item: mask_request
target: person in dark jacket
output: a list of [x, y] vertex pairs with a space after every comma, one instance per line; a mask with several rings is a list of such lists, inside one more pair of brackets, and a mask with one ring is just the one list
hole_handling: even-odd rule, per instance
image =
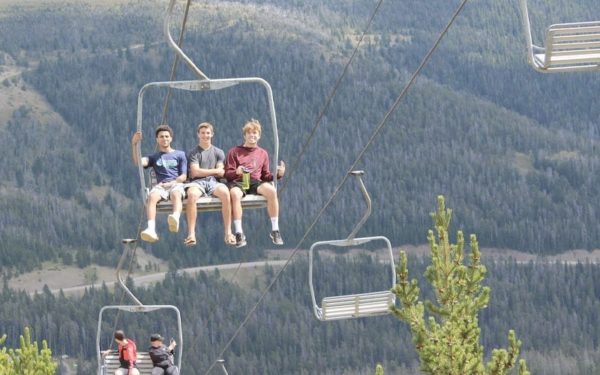
[[173, 353], [174, 349], [177, 344], [175, 340], [171, 340], [170, 344], [168, 347], [163, 344], [163, 337], [159, 334], [152, 334], [150, 338], [151, 345], [148, 351], [154, 367], [151, 375], [179, 375], [179, 369], [175, 366]]

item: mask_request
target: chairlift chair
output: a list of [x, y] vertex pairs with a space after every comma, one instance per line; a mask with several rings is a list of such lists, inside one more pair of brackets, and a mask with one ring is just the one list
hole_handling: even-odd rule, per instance
[[[177, 344], [176, 366], [181, 370], [182, 351], [183, 347], [182, 330], [181, 315], [177, 307], [170, 305], [111, 305], [102, 307], [99, 313], [96, 343], [96, 347], [98, 366], [98, 375], [110, 375], [114, 374], [115, 370], [120, 367], [119, 354], [116, 350], [105, 356], [102, 356], [101, 342], [103, 315], [106, 311], [115, 310], [131, 313], [145, 313], [160, 310], [170, 310], [174, 312], [176, 316], [178, 330], [177, 337], [178, 339]], [[140, 372], [140, 375], [152, 375], [153, 364], [147, 351], [138, 350], [137, 357], [136, 366]], [[138, 339], [137, 341], [141, 343], [142, 341]], [[138, 347], [142, 346], [140, 343]]]
[[[270, 163], [272, 175], [277, 176], [277, 166], [279, 155], [279, 142], [276, 115], [272, 90], [268, 82], [262, 78], [254, 77], [215, 79], [208, 78], [181, 49], [174, 41], [170, 32], [170, 21], [176, 0], [171, 0], [164, 21], [164, 33], [170, 46], [175, 52], [198, 77], [199, 80], [154, 82], [144, 85], [139, 92], [137, 110], [137, 130], [142, 132], [143, 124], [143, 110], [144, 94], [151, 89], [165, 89], [183, 91], [212, 91], [235, 87], [242, 84], [257, 84], [264, 89], [269, 110], [269, 123], [273, 136], [273, 149], [270, 153], [271, 158]], [[219, 211], [221, 207], [221, 202], [219, 198], [203, 196], [199, 198], [196, 205], [198, 211]], [[151, 173], [147, 183], [144, 173], [144, 168], [139, 164], [138, 170], [141, 187], [141, 195], [145, 205], [152, 186], [157, 182]], [[266, 207], [266, 200], [263, 196], [247, 194], [242, 200], [242, 207], [246, 209]], [[172, 213], [172, 203], [168, 201], [162, 201], [157, 204], [157, 213]], [[136, 154], [141, 158], [141, 144], [138, 143]], [[273, 184], [277, 190], [277, 179], [274, 179]], [[183, 209], [186, 210], [186, 202], [184, 198]]]
[[[169, 310], [174, 312], [177, 324], [177, 347], [176, 364], [181, 372], [181, 365], [183, 349], [183, 334], [181, 316], [179, 309], [175, 306], [171, 305], [146, 305], [142, 304], [126, 285], [120, 273], [122, 267], [126, 258], [132, 256], [130, 247], [135, 246], [136, 240], [130, 239], [123, 239], [124, 250], [117, 266], [117, 280], [128, 296], [134, 301], [135, 305], [110, 305], [102, 307], [99, 313], [96, 341], [96, 348], [98, 368], [98, 375], [112, 375], [120, 365], [119, 358], [119, 354], [116, 350], [105, 356], [102, 356], [101, 341], [103, 316], [106, 311], [114, 310], [132, 313], [145, 313], [160, 310]], [[152, 375], [153, 364], [147, 351], [138, 351], [138, 357], [136, 365], [141, 375]]]
[[[270, 121], [273, 137], [273, 149], [270, 163], [273, 175], [277, 175], [277, 162], [279, 155], [279, 144], [276, 117], [272, 92], [269, 83], [262, 78], [250, 77], [243, 78], [210, 79], [200, 80], [178, 81], [151, 82], [143, 86], [138, 95], [137, 120], [137, 130], [142, 132], [143, 126], [143, 109], [144, 95], [148, 90], [158, 88], [169, 88], [174, 90], [197, 91], [205, 91], [218, 90], [233, 87], [242, 84], [258, 84], [262, 86], [266, 93], [270, 116]], [[222, 208], [220, 198], [203, 196], [198, 199], [196, 206], [198, 211], [218, 211]], [[141, 193], [144, 204], [146, 204], [149, 193], [155, 181], [151, 174], [147, 183], [143, 167], [140, 162], [138, 166], [138, 171], [141, 187]], [[242, 207], [245, 209], [266, 207], [266, 200], [263, 196], [247, 194], [242, 200]], [[157, 205], [157, 213], [172, 213], [172, 203], [169, 201], [160, 201]], [[139, 142], [137, 148], [138, 157], [141, 157], [141, 145]], [[273, 184], [277, 189], [277, 179], [273, 179]], [[186, 207], [186, 203], [184, 198], [183, 210], [185, 211]]]
[[594, 71], [600, 69], [600, 21], [552, 24], [547, 30], [545, 37], [545, 46], [541, 47], [533, 44], [532, 34], [528, 10], [527, 0], [520, 0], [522, 17], [528, 50], [528, 61], [536, 71], [546, 73], [588, 71]]
[[[363, 171], [354, 171], [350, 173], [358, 179], [361, 191], [366, 202], [366, 211], [361, 220], [347, 238], [340, 240], [320, 241], [315, 243], [310, 247], [309, 254], [309, 284], [314, 313], [317, 320], [325, 321], [377, 316], [390, 314], [390, 305], [395, 305], [395, 295], [391, 292], [391, 288], [396, 284], [396, 278], [392, 247], [390, 242], [386, 237], [380, 236], [355, 238], [356, 234], [370, 215], [371, 211], [371, 200], [362, 180]], [[370, 242], [373, 241], [382, 241], [385, 243], [389, 260], [391, 275], [391, 282], [390, 289], [376, 292], [324, 297], [321, 301], [321, 306], [317, 304], [315, 289], [313, 283], [313, 271], [314, 253], [316, 248], [326, 245], [330, 245], [340, 247], [354, 246]]]

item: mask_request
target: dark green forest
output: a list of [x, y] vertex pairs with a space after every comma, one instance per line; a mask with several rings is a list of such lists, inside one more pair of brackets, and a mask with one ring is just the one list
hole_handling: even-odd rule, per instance
[[[224, 355], [229, 373], [262, 374], [373, 374], [376, 362], [382, 362], [390, 374], [415, 374], [416, 358], [407, 326], [391, 316], [324, 323], [314, 319], [306, 279], [309, 265], [301, 259], [292, 264], [279, 279]], [[505, 346], [507, 329], [514, 329], [522, 343], [522, 354], [533, 374], [598, 374], [600, 318], [596, 312], [600, 306], [600, 270], [598, 265], [579, 263], [574, 265], [503, 262], [486, 262], [488, 277], [485, 282], [492, 290], [489, 306], [480, 316], [482, 345], [486, 348]], [[171, 275], [161, 284], [149, 289], [133, 288], [135, 295], [146, 304], [174, 304], [181, 310], [183, 322], [183, 369], [186, 374], [204, 374], [256, 302], [266, 282], [271, 281], [276, 272], [268, 267], [264, 274], [257, 274], [254, 282], [240, 289], [217, 275], [202, 274], [195, 278]], [[66, 354], [79, 360], [80, 374], [92, 374], [95, 370], [95, 342], [98, 312], [101, 306], [121, 303], [121, 291], [114, 294], [104, 287], [88, 290], [82, 298], [54, 296], [47, 291], [34, 297], [5, 288], [0, 296], [3, 307], [0, 311], [1, 330], [9, 335], [9, 345], [17, 339], [24, 326], [30, 326], [37, 339], [46, 338], [54, 354]], [[316, 258], [315, 267], [317, 299], [337, 293], [376, 291], [389, 286], [388, 268], [366, 256], [354, 259], [342, 256], [336, 259]], [[114, 326], [124, 327], [143, 349], [151, 332], [158, 331], [168, 336], [177, 336], [174, 314], [159, 312], [139, 314], [105, 315], [101, 340], [103, 348], [108, 347]], [[413, 258], [408, 260], [411, 273], [416, 277], [422, 275], [427, 264], [425, 259]], [[425, 287], [425, 297], [431, 299], [433, 293]]]
[[[540, 75], [527, 66], [518, 1], [479, 0], [469, 2], [406, 98], [359, 163], [373, 199], [373, 214], [360, 233], [387, 236], [395, 246], [425, 243], [432, 203], [440, 193], [457, 213], [453, 227], [477, 234], [483, 247], [512, 249], [544, 256], [572, 249], [596, 250], [600, 244], [599, 107], [595, 105], [600, 79], [595, 73]], [[145, 222], [137, 174], [130, 157], [130, 138], [135, 129], [137, 92], [147, 82], [168, 80], [174, 57], [161, 33], [166, 1], [133, 0], [114, 7], [72, 3], [4, 8], [0, 12], [0, 75], [15, 68], [23, 73], [3, 80], [0, 89], [39, 94], [57, 116], [43, 117], [33, 104], [20, 104], [0, 117], [0, 144], [8, 158], [0, 184], [0, 267], [5, 279], [36, 268], [44, 261], [115, 266], [122, 238], [134, 237]], [[345, 237], [362, 213], [363, 200], [353, 180], [348, 182], [304, 242], [298, 243], [458, 5], [459, 1], [384, 1], [357, 56], [307, 147], [303, 147], [377, 1], [255, 0], [228, 2], [194, 1], [183, 47], [210, 78], [261, 76], [273, 86], [279, 129], [281, 159], [290, 167], [304, 154], [297, 167], [281, 181], [281, 228], [287, 247], [308, 248], [313, 241]], [[235, 373], [370, 374], [379, 360], [389, 373], [410, 373], [417, 363], [406, 328], [391, 317], [321, 325], [311, 317], [306, 286], [306, 263], [298, 260], [285, 273], [225, 357]], [[488, 262], [491, 304], [481, 317], [485, 347], [505, 346], [505, 332], [512, 327], [523, 342], [524, 356], [534, 374], [598, 374], [598, 266], [591, 264], [553, 265]], [[249, 291], [232, 286], [217, 277], [204, 275], [196, 279], [172, 276], [156, 288], [136, 290], [143, 302], [179, 305], [186, 321], [184, 370], [203, 374], [259, 295], [260, 276]], [[3, 288], [0, 327], [14, 341], [25, 325], [31, 325], [35, 339], [46, 338], [54, 352], [80, 358], [80, 373], [92, 374], [96, 320], [99, 307], [118, 300], [107, 288], [91, 290], [81, 299], [43, 294], [33, 297]], [[194, 131], [196, 123], [207, 120], [216, 125], [215, 144], [226, 150], [241, 142], [241, 124], [251, 116], [267, 124], [268, 113], [256, 87], [243, 87], [210, 93], [174, 93], [166, 120], [175, 130], [174, 147], [187, 150], [195, 145]], [[171, 268], [259, 259], [269, 246], [267, 214], [256, 210], [243, 216], [250, 246], [243, 253], [223, 246], [219, 214], [200, 214], [198, 222], [200, 244], [194, 252], [182, 247], [183, 236], [167, 234], [164, 218], [158, 218], [159, 243], [143, 247], [170, 263]], [[597, 1], [530, 0], [533, 33], [541, 45], [544, 28], [551, 23], [600, 19]], [[340, 259], [323, 265], [327, 283], [341, 288], [376, 285], [374, 263], [366, 258], [355, 262]], [[144, 153], [153, 152], [153, 127], [160, 122], [166, 91], [148, 94], [144, 114]], [[128, 321], [128, 328], [141, 342], [151, 327], [168, 329], [149, 319]], [[189, 69], [179, 63], [177, 79], [195, 79]], [[183, 5], [180, 1], [172, 32], [177, 35]], [[269, 129], [265, 129], [261, 144], [272, 150]], [[414, 267], [423, 270], [425, 259], [414, 259]]]
[[[596, 249], [599, 241], [597, 157], [598, 110], [592, 97], [599, 84], [597, 74], [541, 75], [527, 67], [525, 60], [517, 3], [484, 1], [468, 4], [412, 90], [359, 164], [367, 173], [367, 185], [373, 197], [374, 213], [365, 230], [387, 236], [396, 244], [421, 244], [427, 217], [427, 202], [443, 193], [454, 208], [465, 213], [457, 225], [474, 230], [490, 246], [547, 255], [570, 249]], [[135, 128], [137, 91], [145, 82], [168, 80], [173, 57], [162, 36], [163, 3], [139, 1], [114, 9], [89, 6], [15, 9], [6, 12], [0, 25], [2, 50], [24, 69], [23, 82], [5, 81], [41, 93], [65, 123], [42, 123], [26, 105], [17, 108], [1, 129], [4, 148], [21, 163], [7, 163], [0, 196], [2, 211], [2, 263], [20, 272], [34, 268], [40, 261], [61, 259], [79, 251], [89, 252], [88, 259], [108, 263], [120, 238], [135, 236], [143, 211], [136, 171], [129, 158], [129, 139]], [[272, 83], [278, 115], [281, 157], [292, 167], [301, 151], [304, 157], [281, 183], [282, 229], [287, 243], [295, 245], [364, 145], [456, 5], [451, 2], [437, 1], [411, 6], [394, 2], [384, 3], [359, 54], [342, 83], [310, 143], [302, 148], [374, 5], [367, 1], [326, 4], [307, 2], [275, 1], [230, 3], [219, 7], [209, 2], [192, 6], [184, 46], [194, 61], [212, 78], [259, 76]], [[206, 94], [177, 94], [171, 99], [167, 119], [176, 131], [174, 147], [188, 150], [194, 145], [193, 128], [198, 121], [211, 120], [217, 128], [215, 143], [225, 149], [241, 142], [239, 130], [244, 120], [253, 117], [267, 123], [267, 112], [257, 89], [251, 87]], [[360, 196], [353, 185], [348, 182], [309, 239], [336, 238], [347, 233], [360, 213]], [[158, 256], [169, 257], [176, 267], [236, 258], [227, 251], [189, 253], [181, 250], [181, 239], [173, 235], [151, 248]], [[543, 25], [561, 20], [558, 16], [587, 17], [592, 3], [582, 1], [576, 5], [554, 0], [556, 7], [544, 14], [543, 7], [532, 6], [532, 22]], [[152, 128], [160, 121], [166, 91], [148, 94], [144, 114], [145, 154], [153, 150]], [[245, 216], [253, 252], [258, 255], [268, 242], [266, 214], [251, 211]], [[202, 250], [223, 250], [217, 214], [202, 215], [199, 225], [204, 229]], [[177, 79], [194, 79], [189, 69], [180, 64]], [[267, 128], [262, 141], [267, 150], [272, 146]]]

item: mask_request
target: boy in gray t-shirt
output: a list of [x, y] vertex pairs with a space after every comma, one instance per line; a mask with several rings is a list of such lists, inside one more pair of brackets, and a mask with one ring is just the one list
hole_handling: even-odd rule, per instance
[[224, 240], [227, 245], [235, 245], [235, 238], [231, 232], [231, 211], [229, 190], [225, 184], [219, 182], [218, 180], [224, 176], [224, 166], [225, 156], [223, 150], [212, 145], [212, 139], [214, 135], [214, 130], [213, 125], [207, 122], [202, 122], [197, 127], [198, 145], [188, 153], [189, 169], [188, 171], [189, 181], [185, 186], [187, 198], [186, 215], [188, 226], [188, 234], [184, 242], [185, 245], [192, 246], [196, 244], [195, 230], [197, 215], [196, 202], [202, 196], [214, 196], [220, 199], [222, 203], [222, 212], [224, 228]]

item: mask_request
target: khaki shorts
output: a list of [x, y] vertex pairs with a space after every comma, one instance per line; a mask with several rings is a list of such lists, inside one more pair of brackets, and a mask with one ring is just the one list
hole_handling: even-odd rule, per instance
[[182, 183], [177, 183], [167, 189], [159, 185], [154, 186], [151, 190], [149, 194], [156, 193], [154, 192], [159, 193], [162, 200], [169, 200], [171, 192], [180, 192], [182, 197], [184, 196], [184, 184]]

